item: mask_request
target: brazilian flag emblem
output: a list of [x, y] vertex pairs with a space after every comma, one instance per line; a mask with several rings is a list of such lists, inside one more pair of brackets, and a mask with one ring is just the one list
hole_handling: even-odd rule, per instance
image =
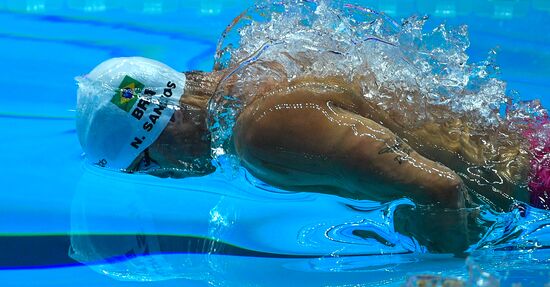
[[125, 76], [120, 85], [118, 90], [115, 94], [111, 100], [111, 102], [123, 110], [129, 112], [137, 100], [139, 95], [143, 89], [144, 85], [138, 81], [134, 79], [129, 76]]

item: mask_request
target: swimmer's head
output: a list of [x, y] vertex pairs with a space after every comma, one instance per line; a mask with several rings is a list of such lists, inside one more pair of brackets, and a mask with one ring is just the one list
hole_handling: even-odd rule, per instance
[[126, 170], [145, 154], [146, 150], [155, 143], [170, 122], [171, 118], [179, 107], [179, 100], [183, 94], [186, 83], [185, 74], [180, 73], [157, 61], [139, 57], [129, 57], [127, 58], [114, 58], [101, 63], [88, 74], [78, 78], [77, 117], [77, 130], [79, 139], [88, 161], [94, 164], [116, 170]]

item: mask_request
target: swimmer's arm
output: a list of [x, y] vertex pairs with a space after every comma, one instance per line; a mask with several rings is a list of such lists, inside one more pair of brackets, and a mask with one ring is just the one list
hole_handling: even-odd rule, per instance
[[[478, 123], [478, 119], [467, 114], [458, 114], [446, 105], [433, 105], [428, 108], [419, 106], [425, 96], [413, 86], [388, 88], [377, 84], [375, 78], [367, 76], [356, 77], [352, 85], [358, 95], [367, 95], [372, 93], [381, 95], [384, 99], [385, 105], [381, 109], [376, 101], [363, 100], [361, 115], [380, 123], [394, 132], [421, 154], [433, 160], [437, 160], [463, 176], [466, 184], [472, 187], [492, 203], [506, 210], [514, 200], [528, 201], [528, 193], [524, 187], [530, 167], [529, 153], [525, 147], [525, 139], [521, 134], [511, 130], [509, 125], [505, 122], [496, 127], [486, 128]], [[483, 176], [493, 183], [492, 185], [477, 185], [479, 174], [469, 178], [469, 167], [491, 166]], [[440, 119], [430, 121], [418, 122], [418, 118], [429, 119]]]
[[289, 94], [285, 97], [273, 97], [255, 102], [240, 115], [235, 132], [235, 146], [245, 165], [253, 173], [269, 183], [285, 187], [298, 188], [319, 185], [330, 185], [344, 187], [353, 195], [359, 193], [359, 197], [383, 201], [404, 197], [409, 197], [418, 203], [431, 204], [436, 203], [444, 207], [457, 208], [465, 206], [461, 180], [454, 172], [442, 165], [426, 158], [419, 154], [388, 129], [373, 121], [346, 109], [335, 106], [328, 108], [325, 102], [316, 103], [312, 109], [277, 109], [282, 104], [303, 104], [305, 99], [316, 99], [320, 98], [297, 93], [296, 95]]
[[351, 134], [341, 139], [345, 139], [341, 144], [343, 153], [348, 154], [351, 161], [347, 164], [352, 168], [356, 168], [366, 175], [373, 172], [381, 175], [385, 182], [404, 185], [404, 193], [396, 196], [408, 196], [418, 203], [423, 204], [430, 204], [437, 203], [441, 206], [453, 208], [459, 208], [464, 206], [464, 197], [461, 178], [454, 172], [445, 166], [427, 158], [417, 152], [389, 129], [369, 119], [343, 109], [335, 110], [339, 117], [348, 118], [356, 122], [357, 133], [364, 136], [358, 137]]

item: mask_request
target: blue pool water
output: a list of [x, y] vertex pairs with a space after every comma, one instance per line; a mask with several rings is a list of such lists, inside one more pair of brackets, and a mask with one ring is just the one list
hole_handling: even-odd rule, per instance
[[[550, 281], [549, 213], [531, 209], [524, 218], [517, 209], [505, 215], [486, 215], [494, 221], [493, 231], [479, 246], [498, 246], [489, 252], [480, 252], [466, 260], [447, 255], [421, 254], [413, 239], [397, 237], [383, 225], [384, 215], [395, 206], [348, 200], [333, 196], [287, 192], [266, 186], [240, 171], [234, 179], [216, 173], [207, 177], [178, 180], [115, 173], [85, 165], [74, 127], [74, 110], [76, 101], [74, 77], [87, 72], [103, 60], [118, 56], [142, 56], [157, 59], [181, 71], [212, 68], [216, 42], [226, 25], [252, 1], [84, 0], [0, 0], [0, 84], [4, 89], [0, 111], [1, 184], [0, 201], [0, 278], [1, 286], [294, 286], [401, 286], [410, 275], [427, 274], [461, 278], [473, 284], [490, 284], [499, 280], [504, 287], [519, 282], [526, 286], [541, 286]], [[357, 2], [384, 12], [396, 19], [415, 14], [431, 16], [427, 29], [445, 21], [449, 25], [468, 24], [471, 44], [468, 53], [473, 61], [484, 60], [488, 51], [498, 46], [497, 62], [509, 89], [518, 91], [523, 99], [539, 98], [545, 106], [549, 106], [550, 68], [550, 2], [543, 0], [521, 1], [497, 0], [461, 1], [456, 0], [434, 1], [366, 1]], [[380, 235], [361, 240], [352, 232], [359, 229]]]

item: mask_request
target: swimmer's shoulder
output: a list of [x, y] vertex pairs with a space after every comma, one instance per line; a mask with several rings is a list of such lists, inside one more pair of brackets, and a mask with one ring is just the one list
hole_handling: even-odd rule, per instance
[[271, 87], [268, 89], [263, 89], [264, 93], [258, 93], [251, 102], [257, 104], [264, 102], [283, 101], [296, 103], [297, 102], [330, 102], [347, 106], [357, 106], [361, 101], [360, 95], [353, 87], [352, 83], [346, 81], [343, 77], [331, 76], [327, 77], [303, 76], [287, 81], [267, 84]]

